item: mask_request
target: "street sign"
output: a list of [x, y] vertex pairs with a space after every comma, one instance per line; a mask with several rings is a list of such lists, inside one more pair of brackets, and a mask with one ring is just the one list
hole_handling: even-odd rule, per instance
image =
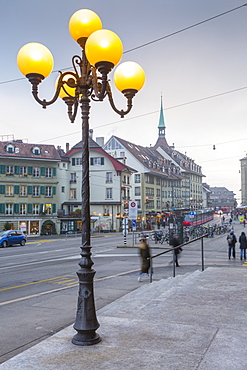
[[129, 219], [134, 220], [138, 219], [137, 218], [137, 203], [134, 201], [130, 201], [129, 204]]
[[132, 230], [135, 231], [136, 231], [136, 220], [132, 220]]

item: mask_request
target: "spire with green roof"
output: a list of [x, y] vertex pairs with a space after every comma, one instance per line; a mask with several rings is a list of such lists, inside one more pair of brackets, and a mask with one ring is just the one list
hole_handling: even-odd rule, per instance
[[162, 137], [165, 138], [165, 124], [163, 110], [162, 95], [161, 98], [161, 106], [160, 111], [159, 124], [158, 128], [159, 132], [159, 137], [162, 138]]

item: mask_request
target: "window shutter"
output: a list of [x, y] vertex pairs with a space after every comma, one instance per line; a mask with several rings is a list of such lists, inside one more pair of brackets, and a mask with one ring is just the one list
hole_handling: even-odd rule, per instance
[[0, 185], [0, 194], [5, 194], [5, 185]]
[[14, 213], [19, 213], [19, 204], [15, 203], [14, 206]]
[[41, 167], [40, 170], [41, 172], [41, 176], [45, 176], [46, 174], [46, 168], [45, 167]]
[[101, 165], [104, 165], [104, 157], [101, 157]]
[[72, 166], [75, 166], [75, 158], [72, 158]]
[[53, 177], [57, 176], [56, 175], [56, 168], [55, 167], [52, 169], [53, 173]]
[[1, 174], [5, 174], [6, 172], [6, 166], [4, 165], [0, 165], [0, 172]]
[[32, 175], [33, 173], [33, 167], [32, 166], [28, 166], [28, 175]]
[[32, 214], [33, 210], [32, 209], [32, 204], [28, 203], [30, 204], [27, 204], [27, 213], [28, 213]]
[[14, 173], [18, 175], [20, 174], [20, 166], [14, 166]]
[[56, 213], [56, 204], [52, 204], [52, 213]]
[[53, 186], [53, 195], [56, 195], [56, 188], [57, 187]]
[[19, 185], [14, 185], [14, 194], [19, 194]]
[[0, 213], [5, 213], [5, 204], [4, 203], [0, 203]]
[[27, 186], [27, 192], [30, 196], [31, 195], [33, 190], [32, 187], [33, 186]]
[[94, 165], [94, 158], [92, 156], [90, 159], [90, 165]]
[[44, 195], [45, 193], [45, 186], [40, 186], [40, 194]]

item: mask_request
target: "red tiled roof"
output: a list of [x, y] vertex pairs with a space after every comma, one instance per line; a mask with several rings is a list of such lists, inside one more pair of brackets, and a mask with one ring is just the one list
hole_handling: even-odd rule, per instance
[[[59, 161], [60, 159], [59, 153], [57, 151], [54, 145], [40, 144], [33, 144], [25, 143], [18, 141], [11, 141], [3, 142], [4, 141], [0, 142], [0, 157], [9, 158], [17, 158], [36, 159], [55, 160]], [[6, 151], [6, 149], [8, 145], [12, 145], [13, 147], [13, 153], [10, 153]], [[33, 153], [33, 148], [34, 148], [37, 147], [41, 150], [39, 155]]]

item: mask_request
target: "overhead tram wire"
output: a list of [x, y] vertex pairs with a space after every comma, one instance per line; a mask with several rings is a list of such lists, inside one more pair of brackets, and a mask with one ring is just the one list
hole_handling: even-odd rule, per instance
[[141, 45], [128, 50], [125, 53], [131, 52], [146, 46], [150, 45], [154, 43], [162, 40], [188, 30], [215, 19], [222, 16], [234, 11], [235, 11], [245, 6], [247, 6], [247, 3], [246, 3], [237, 7], [219, 14], [215, 16], [211, 17], [207, 19], [196, 23], [190, 26], [186, 27], [182, 29], [171, 33], [167, 35], [154, 40]]
[[[200, 102], [206, 100], [221, 96], [228, 94], [246, 89], [247, 89], [247, 85], [246, 87], [242, 87], [237, 89], [230, 90], [222, 93], [216, 94], [206, 97], [187, 102], [165, 108], [162, 109], [165, 111], [177, 108], [191, 104]], [[128, 118], [125, 118], [124, 121], [131, 120], [158, 113], [160, 111], [158, 110], [146, 113], [136, 116]], [[108, 123], [93, 127], [96, 129], [116, 124], [121, 123], [122, 123], [122, 120], [112, 122]], [[76, 132], [59, 136], [47, 139], [46, 141], [50, 141], [56, 139], [77, 134], [80, 132], [78, 131]], [[217, 145], [221, 143], [216, 143]], [[213, 144], [209, 144], [207, 145], [211, 145]]]
[[[128, 50], [124, 51], [123, 54], [125, 54], [150, 45], [157, 42], [170, 37], [178, 34], [193, 28], [210, 21], [235, 11], [246, 6], [247, 6], [247, 3], [245, 3], [241, 5], [224, 12], [212, 17], [206, 19], [189, 26], [173, 32], [169, 34], [156, 39], [138, 46]], [[20, 77], [22, 78], [18, 78], [10, 80], [4, 81], [0, 81], [0, 85], [15, 82], [26, 79], [25, 77]], [[64, 68], [57, 70], [52, 71], [52, 73], [57, 73], [57, 72], [70, 69], [72, 67], [67, 67], [69, 68]]]

